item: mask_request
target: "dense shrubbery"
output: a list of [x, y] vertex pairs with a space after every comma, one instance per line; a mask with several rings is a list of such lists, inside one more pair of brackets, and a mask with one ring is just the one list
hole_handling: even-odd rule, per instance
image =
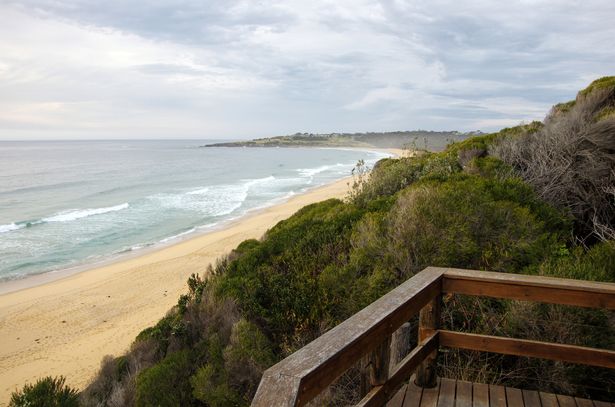
[[[558, 200], [540, 185], [533, 164], [548, 172], [539, 153], [551, 149], [562, 157], [577, 156], [569, 168], [584, 172], [587, 157], [599, 158], [601, 172], [614, 149], [595, 139], [596, 129], [580, 111], [593, 92], [587, 92], [575, 102], [556, 108], [544, 125], [537, 122], [456, 143], [441, 153], [424, 153], [411, 158], [381, 160], [368, 177], [361, 165], [346, 203], [335, 199], [308, 206], [271, 229], [261, 240], [247, 240], [211, 268], [208, 277], [191, 276], [188, 291], [173, 310], [156, 325], [143, 331], [125, 357], [104, 359], [98, 378], [82, 393], [82, 405], [204, 405], [213, 406], [248, 405], [265, 369], [337, 324], [428, 265], [483, 269], [615, 282], [615, 244], [611, 239], [591, 247], [574, 245], [581, 240], [593, 244], [586, 238], [588, 217], [583, 202]], [[615, 349], [615, 322], [612, 314], [600, 311], [455, 296], [445, 299], [444, 324], [450, 328], [468, 331], [581, 344]], [[450, 351], [442, 356], [441, 374], [477, 381], [504, 381], [509, 384], [577, 394], [605, 394], [593, 389], [601, 382], [603, 391], [615, 393], [613, 376], [601, 370], [527, 359]], [[593, 144], [575, 143], [558, 146], [557, 129], [568, 129], [578, 125]], [[612, 191], [595, 190], [595, 179], [585, 192], [604, 208]], [[560, 176], [574, 189], [578, 178], [564, 173]], [[613, 227], [608, 209], [599, 220]], [[609, 89], [609, 81], [600, 82], [600, 93]], [[332, 390], [331, 400], [345, 400]], [[551, 379], [544, 380], [544, 371], [550, 372]], [[609, 122], [608, 116], [597, 123]]]
[[14, 392], [9, 403], [9, 407], [79, 407], [79, 398], [78, 391], [65, 385], [65, 378], [61, 376], [56, 378], [46, 377], [38, 380], [34, 385], [26, 384], [21, 391]]
[[615, 239], [615, 118], [612, 113], [615, 106], [615, 77], [606, 77], [595, 81], [579, 93], [575, 101], [564, 106], [557, 105], [545, 121], [545, 125], [536, 131], [505, 135], [492, 148], [494, 154], [512, 166], [526, 182], [534, 188], [542, 199], [570, 214], [575, 219], [575, 235], [580, 242], [590, 243]]

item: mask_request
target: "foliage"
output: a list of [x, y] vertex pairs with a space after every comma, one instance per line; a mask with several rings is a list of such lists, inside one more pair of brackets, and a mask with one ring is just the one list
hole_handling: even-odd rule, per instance
[[615, 160], [615, 119], [608, 118], [608, 114], [615, 105], [615, 77], [607, 77], [596, 81], [579, 94], [575, 103], [568, 112], [552, 114], [547, 118], [543, 127], [537, 132], [512, 136], [508, 135], [500, 138], [492, 149], [493, 154], [511, 166], [522, 179], [534, 188], [542, 199], [569, 214], [575, 221], [574, 233], [577, 240], [584, 244], [589, 245], [596, 241], [615, 240], [615, 171], [613, 167]]
[[137, 378], [135, 406], [139, 407], [160, 406], [188, 406], [192, 404], [191, 389], [189, 380], [193, 366], [189, 350], [183, 350], [171, 354], [164, 358], [157, 364], [149, 368], [142, 371]]
[[588, 87], [587, 87], [579, 92], [579, 95], [584, 96], [588, 95], [596, 90], [608, 88], [615, 88], [615, 76], [606, 76], [593, 81]]
[[8, 407], [79, 407], [79, 400], [78, 391], [66, 385], [64, 376], [54, 377], [48, 376], [38, 380], [35, 384], [27, 384], [19, 391], [12, 393]]

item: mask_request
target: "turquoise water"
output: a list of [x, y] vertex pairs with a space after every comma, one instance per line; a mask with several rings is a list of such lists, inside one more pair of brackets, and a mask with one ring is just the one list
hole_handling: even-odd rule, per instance
[[155, 245], [172, 243], [195, 233], [206, 231], [255, 209], [265, 207], [289, 198], [293, 195], [349, 175], [359, 158], [371, 164], [387, 155], [379, 152], [335, 149], [298, 148], [197, 148], [205, 142], [191, 141], [55, 141], [51, 142], [0, 142], [0, 280], [16, 279], [30, 275], [92, 263]]

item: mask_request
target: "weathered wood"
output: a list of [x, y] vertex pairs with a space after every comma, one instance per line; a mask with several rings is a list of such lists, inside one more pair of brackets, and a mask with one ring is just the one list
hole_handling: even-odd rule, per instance
[[441, 346], [470, 350], [481, 351], [512, 355], [533, 357], [609, 368], [615, 368], [615, 351], [606, 350], [569, 345], [558, 344], [529, 340], [500, 337], [441, 330], [439, 338]]
[[[441, 297], [438, 295], [431, 301], [420, 311], [418, 335], [419, 344], [423, 344], [425, 340], [437, 330], [439, 329], [441, 308]], [[434, 387], [436, 384], [437, 355], [439, 351], [436, 350], [426, 358], [417, 370], [416, 375], [415, 382], [418, 386], [425, 387]]]
[[444, 378], [440, 378], [440, 390], [438, 398], [438, 407], [455, 407], [456, 384], [455, 380]]
[[596, 407], [615, 407], [615, 403], [611, 403], [600, 401], [598, 401], [594, 400], [593, 402], [595, 406]]
[[542, 407], [557, 407], [559, 406], [555, 395], [550, 393], [539, 392], [540, 400], [541, 398], [541, 403]]
[[391, 374], [399, 362], [403, 357], [409, 353], [411, 344], [411, 325], [408, 321], [399, 327], [393, 334], [391, 338], [391, 355], [389, 367]]
[[473, 407], [489, 407], [489, 386], [485, 384], [477, 383], [473, 383]]
[[441, 381], [437, 380], [436, 386], [431, 388], [424, 388], [423, 390], [421, 402], [421, 407], [437, 407], [438, 396], [439, 392], [440, 382]]
[[416, 386], [414, 383], [413, 377], [409, 382], [406, 387], [406, 393], [404, 401], [403, 407], [420, 407], [421, 403], [423, 388]]
[[456, 395], [456, 407], [472, 407], [472, 383], [458, 380], [457, 382]]
[[556, 395], [559, 406], [560, 407], [577, 407], [574, 398], [569, 396], [561, 395]]
[[445, 272], [442, 287], [443, 292], [511, 299], [587, 307], [610, 309], [615, 309], [615, 283], [600, 283], [576, 280], [491, 272], [471, 270], [449, 269], [440, 268]]
[[501, 386], [495, 385], [489, 385], [489, 393], [490, 407], [506, 407], [506, 397], [505, 388]]
[[391, 339], [389, 336], [385, 341], [380, 344], [371, 354], [369, 368], [369, 374], [370, 384], [372, 387], [382, 385], [387, 381], [389, 374], [390, 350], [390, 345]]
[[577, 407], [594, 407], [594, 405], [592, 401], [587, 399], [579, 398], [575, 397], [575, 400]]
[[[252, 406], [302, 406], [322, 391], [338, 377], [356, 363], [364, 355], [370, 352], [427, 304], [433, 298], [440, 293], [442, 271], [434, 269], [426, 269], [393, 290], [334, 328], [266, 371], [252, 402]], [[275, 384], [275, 378], [285, 378]]]
[[510, 407], [524, 407], [523, 395], [520, 389], [506, 387], [506, 394], [507, 406]]
[[523, 390], [523, 400], [525, 407], [541, 407], [541, 404], [540, 397], [537, 391], [529, 390]]
[[387, 402], [386, 407], [402, 407], [403, 405], [406, 389], [407, 388], [403, 387], [398, 390], [398, 392]]
[[434, 332], [423, 344], [418, 346], [400, 362], [384, 385], [374, 387], [367, 394], [357, 405], [357, 407], [380, 406], [384, 404], [404, 381], [405, 381], [422, 361], [438, 347], [438, 332]]

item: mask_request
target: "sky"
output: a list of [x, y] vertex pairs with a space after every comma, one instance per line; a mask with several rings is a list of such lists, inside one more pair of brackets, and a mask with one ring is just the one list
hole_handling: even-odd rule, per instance
[[573, 99], [577, 91], [598, 77], [615, 74], [615, 0], [431, 1], [312, 0], [267, 1], [204, 0], [28, 0], [14, 1], [0, 0], [0, 139], [125, 139], [148, 138], [240, 139], [306, 132], [318, 133], [409, 130], [494, 130], [533, 120], [542, 120], [552, 104]]

